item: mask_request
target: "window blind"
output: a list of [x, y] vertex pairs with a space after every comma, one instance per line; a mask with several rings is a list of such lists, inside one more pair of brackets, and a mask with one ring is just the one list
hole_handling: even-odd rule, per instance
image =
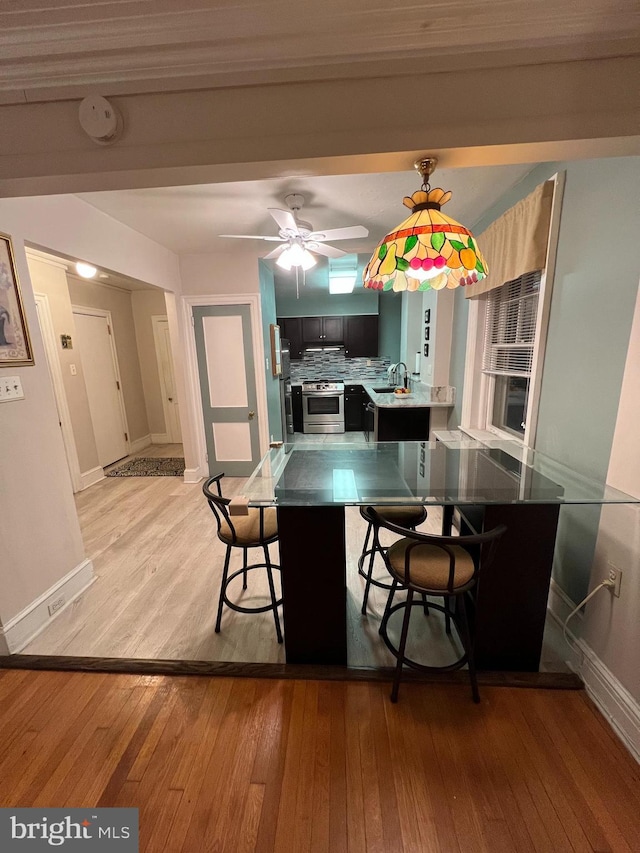
[[532, 368], [541, 275], [540, 271], [527, 273], [492, 290], [486, 296], [487, 302], [485, 320], [483, 361], [482, 368], [483, 372], [496, 375], [505, 375], [521, 377], [530, 377]]

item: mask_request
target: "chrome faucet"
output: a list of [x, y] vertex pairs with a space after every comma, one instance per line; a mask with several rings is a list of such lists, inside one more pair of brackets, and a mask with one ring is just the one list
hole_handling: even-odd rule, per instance
[[[405, 363], [402, 362], [395, 365], [395, 384], [399, 385], [403, 384], [406, 389], [407, 386], [407, 380], [408, 378], [407, 367]], [[404, 368], [401, 374], [400, 368]]]

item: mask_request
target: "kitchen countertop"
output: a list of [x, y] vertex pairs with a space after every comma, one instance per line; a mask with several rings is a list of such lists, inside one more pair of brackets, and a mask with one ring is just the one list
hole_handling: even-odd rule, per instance
[[406, 395], [396, 395], [393, 393], [376, 393], [373, 387], [379, 387], [377, 383], [373, 385], [365, 384], [363, 386], [365, 391], [375, 405], [381, 408], [423, 408], [427, 407], [432, 408], [453, 408], [454, 404], [451, 402], [438, 402], [431, 400], [431, 390], [413, 389], [411, 393]]

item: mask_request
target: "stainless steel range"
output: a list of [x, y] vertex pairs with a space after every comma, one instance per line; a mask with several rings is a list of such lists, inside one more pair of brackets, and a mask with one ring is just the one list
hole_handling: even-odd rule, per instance
[[303, 381], [302, 386], [303, 420], [303, 432], [312, 434], [327, 433], [344, 433], [345, 429], [344, 410], [344, 385], [342, 381], [321, 380], [317, 381]]

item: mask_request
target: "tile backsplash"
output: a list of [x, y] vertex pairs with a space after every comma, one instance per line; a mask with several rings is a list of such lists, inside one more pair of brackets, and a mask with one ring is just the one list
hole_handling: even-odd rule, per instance
[[342, 349], [338, 351], [315, 351], [305, 352], [302, 360], [291, 361], [291, 382], [298, 383], [306, 380], [327, 379], [340, 379], [358, 382], [386, 380], [386, 372], [390, 362], [389, 357], [371, 358], [346, 358]]

